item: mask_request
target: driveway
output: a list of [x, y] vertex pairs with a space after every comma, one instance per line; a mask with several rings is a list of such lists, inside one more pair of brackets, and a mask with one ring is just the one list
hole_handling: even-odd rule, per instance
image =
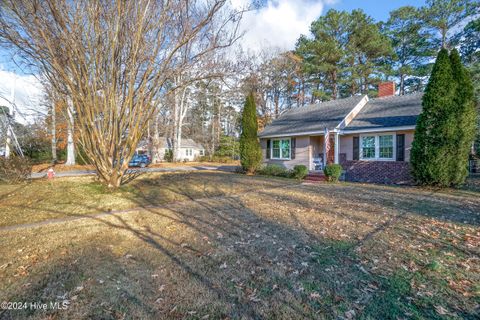
[[[156, 167], [146, 168], [133, 168], [129, 169], [129, 172], [176, 172], [199, 171], [215, 171], [234, 172], [237, 166], [233, 165], [211, 166], [184, 166], [180, 165], [175, 167], [161, 168]], [[72, 171], [56, 172], [55, 177], [70, 177], [92, 175], [96, 174], [96, 170], [74, 170]], [[37, 173], [32, 173], [31, 176], [32, 179], [36, 179], [43, 178], [47, 176], [47, 172], [41, 172]]]

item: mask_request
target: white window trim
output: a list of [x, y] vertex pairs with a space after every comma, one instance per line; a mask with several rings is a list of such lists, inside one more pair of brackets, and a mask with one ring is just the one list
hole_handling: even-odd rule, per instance
[[[279, 138], [277, 139], [271, 139], [270, 152], [270, 159], [275, 160], [291, 160], [291, 153], [292, 149], [291, 138]], [[277, 158], [273, 157], [273, 141], [280, 141], [280, 153], [282, 156], [281, 143], [282, 140], [289, 140], [289, 146], [290, 146], [289, 150], [289, 154], [288, 158], [283, 158], [281, 157]]]
[[[359, 148], [359, 159], [363, 161], [396, 161], [396, 132], [384, 132], [386, 133], [370, 134], [364, 134], [360, 135]], [[380, 158], [380, 150], [379, 137], [382, 136], [392, 136], [393, 151], [392, 158]], [[373, 136], [375, 137], [375, 157], [373, 158], [363, 158], [362, 136], [363, 137], [370, 137]]]

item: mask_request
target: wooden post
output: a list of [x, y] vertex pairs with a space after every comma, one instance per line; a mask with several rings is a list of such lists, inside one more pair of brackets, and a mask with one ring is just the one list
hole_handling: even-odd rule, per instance
[[334, 139], [335, 137], [334, 146], [334, 162], [335, 164], [339, 164], [339, 152], [340, 146], [339, 133], [337, 132], [335, 132]]

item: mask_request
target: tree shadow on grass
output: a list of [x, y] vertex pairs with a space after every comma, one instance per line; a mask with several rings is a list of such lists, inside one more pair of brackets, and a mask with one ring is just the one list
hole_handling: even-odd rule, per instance
[[[359, 245], [372, 239], [378, 234], [389, 228], [398, 228], [403, 234], [408, 234], [410, 239], [419, 239], [423, 242], [427, 242], [446, 249], [453, 248], [468, 255], [480, 257], [480, 251], [476, 248], [461, 246], [450, 241], [434, 238], [418, 232], [418, 230], [409, 228], [407, 223], [421, 224], [425, 222], [410, 219], [416, 216], [431, 218], [454, 223], [462, 223], [476, 227], [478, 222], [477, 217], [472, 215], [458, 213], [463, 209], [456, 203], [452, 204], [453, 208], [448, 206], [442, 200], [439, 204], [435, 199], [429, 200], [422, 200], [421, 203], [415, 204], [410, 203], [408, 198], [401, 196], [392, 199], [390, 198], [392, 190], [388, 190], [385, 194], [373, 193], [369, 190], [365, 190], [364, 194], [358, 194], [353, 192], [349, 192], [350, 196], [346, 199], [343, 194], [330, 193], [329, 196], [334, 203], [342, 203], [343, 207], [335, 208], [319, 205], [318, 208], [324, 214], [334, 217], [339, 217], [348, 221], [352, 221], [356, 224], [369, 225], [371, 229], [368, 233], [359, 237]], [[291, 195], [281, 194], [282, 200], [296, 205], [302, 208], [315, 208], [316, 204], [304, 198], [297, 195]], [[308, 232], [296, 214], [291, 211], [290, 218], [304, 230]], [[301, 187], [301, 195], [314, 196], [317, 190]], [[272, 191], [263, 193], [264, 196], [275, 194], [280, 190], [270, 190]], [[378, 205], [368, 203], [375, 195]], [[369, 216], [358, 214], [362, 210], [369, 210]], [[354, 210], [347, 212], [344, 208], [353, 206]], [[370, 206], [363, 208], [362, 203]], [[423, 209], [417, 210], [417, 205]]]
[[423, 189], [408, 187], [398, 187], [367, 185], [340, 184], [334, 185], [305, 186], [304, 191], [313, 195], [318, 192], [325, 192], [335, 201], [339, 203], [344, 203], [344, 201], [362, 203], [373, 203], [390, 211], [403, 212], [450, 222], [468, 224], [474, 226], [480, 226], [480, 202], [475, 197], [450, 197], [443, 193], [430, 191]]
[[[129, 319], [140, 318], [153, 318], [158, 311], [155, 304], [151, 300], [155, 292], [155, 286], [151, 281], [152, 265], [134, 263], [123, 257], [116, 256], [106, 244], [97, 243], [93, 246], [88, 244], [80, 249], [74, 250], [67, 256], [54, 256], [48, 263], [44, 263], [25, 278], [16, 280], [22, 284], [3, 293], [3, 301], [14, 301], [27, 303], [21, 310], [0, 310], [0, 319], [45, 319], [49, 318], [74, 319], [84, 318], [95, 319], [117, 319], [124, 318], [127, 314]], [[38, 308], [45, 303], [45, 311]], [[50, 303], [58, 303], [57, 309]]]
[[[59, 194], [69, 192], [65, 197], [36, 198], [33, 194], [32, 198], [21, 200], [21, 194], [3, 208], [18, 209], [12, 220], [5, 215], [5, 225], [20, 225], [24, 222], [26, 227], [33, 224], [41, 224], [45, 219], [47, 224], [57, 219], [62, 220], [74, 219], [90, 214], [98, 214], [119, 213], [149, 206], [158, 207], [173, 202], [217, 196], [222, 196], [234, 193], [240, 193], [257, 189], [275, 187], [284, 185], [282, 181], [272, 181], [261, 179], [249, 179], [238, 175], [222, 174], [208, 172], [186, 174], [176, 173], [157, 176], [146, 176], [131, 183], [113, 192], [98, 182], [87, 183], [68, 191], [60, 190]], [[82, 200], [91, 195], [99, 202]], [[57, 192], [51, 189], [50, 193]], [[16, 228], [13, 226], [5, 228]]]
[[[92, 247], [99, 246], [97, 241], [83, 242], [84, 250], [64, 261], [52, 265], [50, 271], [39, 276], [35, 283], [25, 289], [13, 290], [12, 299], [39, 299], [48, 288], [62, 291], [67, 281], [68, 297], [74, 295], [78, 282], [68, 274], [62, 283], [57, 282], [74, 261], [84, 261], [73, 274], [88, 274], [83, 278], [98, 278], [97, 274], [126, 275], [122, 280], [135, 289], [122, 297], [115, 290], [115, 280], [110, 290], [98, 284], [93, 285], [99, 293], [92, 296], [79, 294], [71, 306], [83, 306], [82, 316], [98, 318], [201, 318], [207, 315], [211, 318], [280, 318], [287, 319], [344, 317], [346, 312], [353, 310], [357, 316], [376, 319], [394, 319], [411, 315], [433, 317], [433, 302], [420, 308], [407, 299], [412, 292], [404, 288], [410, 277], [403, 274], [385, 277], [363, 271], [355, 247], [358, 242], [336, 240], [314, 233], [307, 227], [297, 228], [288, 223], [265, 218], [262, 213], [246, 205], [236, 196], [225, 196], [208, 199], [197, 199], [188, 186], [173, 189], [189, 199], [184, 202], [155, 207], [155, 203], [139, 194], [136, 200], [143, 211], [130, 219], [119, 214], [108, 216], [84, 216], [97, 224], [107, 226], [105, 238], [111, 232], [118, 236], [127, 234], [135, 246], [130, 249], [140, 268], [139, 272], [124, 265], [123, 260], [102, 247], [101, 254], [104, 260], [96, 261], [98, 254]], [[160, 276], [166, 287], [166, 295], [158, 306], [159, 293], [151, 285], [154, 281], [148, 277], [159, 269], [168, 271]], [[299, 207], [308, 208], [311, 204], [297, 197], [284, 195], [282, 200], [297, 203]], [[261, 193], [265, 201], [274, 201], [278, 194], [269, 191]], [[75, 318], [79, 313], [66, 314], [61, 311], [52, 311], [57, 316]], [[211, 188], [210, 196], [221, 192], [218, 186]], [[176, 231], [168, 232], [168, 226], [174, 226]], [[0, 316], [15, 316], [11, 311]], [[39, 311], [30, 316], [41, 317]], [[92, 302], [102, 307], [88, 306]], [[91, 269], [96, 271], [92, 274], [87, 271]]]
[[[211, 202], [195, 203], [192, 207], [170, 208], [161, 212], [152, 211], [146, 220], [136, 224], [120, 216], [105, 218], [89, 218], [110, 228], [131, 234], [140, 245], [132, 255], [147, 258], [139, 264], [144, 265], [144, 273], [151, 274], [157, 267], [154, 256], [159, 256], [168, 268], [169, 275], [163, 279], [176, 299], [166, 300], [168, 305], [159, 310], [154, 308], [156, 297], [153, 292], [138, 292], [144, 285], [149, 288], [149, 277], [138, 278], [138, 274], [129, 275], [129, 269], [103, 245], [86, 242], [83, 250], [63, 261], [51, 265], [43, 277], [26, 279], [33, 284], [25, 288], [19, 286], [9, 298], [21, 301], [33, 301], [49, 299], [67, 294], [70, 299], [76, 294], [76, 288], [81, 286], [80, 279], [93, 282], [96, 291], [93, 296], [80, 294], [72, 302], [72, 311], [50, 310], [50, 314], [74, 318], [80, 313], [91, 317], [118, 318], [127, 313], [133, 318], [144, 317], [185, 318], [193, 310], [200, 317], [208, 314], [213, 317], [248, 318], [297, 318], [336, 317], [342, 309], [351, 307], [358, 295], [351, 289], [363, 287], [370, 280], [356, 267], [357, 259], [342, 248], [349, 248], [349, 244], [326, 240], [312, 241], [287, 226], [262, 219], [259, 215], [240, 204], [237, 199], [223, 199]], [[104, 287], [94, 280], [101, 274], [109, 274], [113, 278], [120, 277], [136, 290], [122, 294], [115, 292], [115, 281], [111, 287]], [[160, 220], [171, 220], [172, 213], [177, 216], [176, 224], [185, 224], [186, 230], [180, 235], [164, 235], [165, 224], [155, 224]], [[328, 258], [323, 258], [321, 249], [325, 247], [340, 249], [330, 251]], [[35, 317], [43, 313], [35, 311], [19, 314]], [[1, 316], [16, 318], [17, 313], [8, 311]], [[197, 292], [196, 297], [191, 297], [192, 292]], [[202, 308], [194, 300], [201, 301]], [[205, 245], [205, 240], [212, 244]]]

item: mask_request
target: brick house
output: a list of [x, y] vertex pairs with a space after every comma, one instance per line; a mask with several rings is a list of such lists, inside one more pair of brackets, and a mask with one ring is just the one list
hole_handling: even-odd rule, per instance
[[270, 124], [259, 134], [264, 163], [281, 165], [287, 168], [300, 164], [307, 166], [311, 172], [321, 172], [327, 163], [341, 163], [345, 173], [345, 179], [349, 181], [384, 183], [407, 183], [411, 181], [409, 160], [416, 122], [422, 108], [422, 93], [400, 96], [395, 96], [395, 83], [384, 83], [379, 85], [379, 98], [370, 99], [367, 95], [350, 97], [288, 110]]

